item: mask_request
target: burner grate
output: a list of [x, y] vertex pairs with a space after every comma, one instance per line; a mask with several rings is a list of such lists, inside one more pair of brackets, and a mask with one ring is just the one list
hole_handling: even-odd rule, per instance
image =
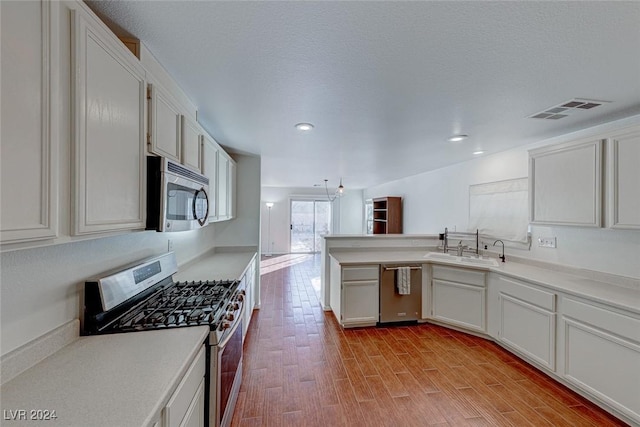
[[227, 305], [239, 281], [193, 281], [175, 283], [157, 292], [122, 316], [113, 326], [113, 331], [127, 331], [201, 325], [209, 325], [215, 329]]

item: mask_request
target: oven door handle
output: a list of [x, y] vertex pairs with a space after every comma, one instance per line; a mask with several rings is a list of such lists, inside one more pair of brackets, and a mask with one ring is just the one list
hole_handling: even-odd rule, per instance
[[233, 327], [227, 330], [228, 331], [225, 335], [223, 339], [218, 343], [218, 347], [222, 348], [226, 345], [233, 335], [238, 327], [242, 324], [242, 317], [244, 313], [245, 306], [243, 301], [238, 303], [242, 306], [238, 311], [238, 316], [236, 317], [237, 321], [234, 321]]

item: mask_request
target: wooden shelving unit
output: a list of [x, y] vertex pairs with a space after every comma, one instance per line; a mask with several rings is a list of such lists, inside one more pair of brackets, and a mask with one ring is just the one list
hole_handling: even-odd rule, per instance
[[382, 197], [373, 199], [373, 234], [402, 234], [402, 197]]

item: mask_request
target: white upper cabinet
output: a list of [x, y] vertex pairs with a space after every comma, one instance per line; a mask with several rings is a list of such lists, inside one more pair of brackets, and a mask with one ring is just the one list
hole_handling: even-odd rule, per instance
[[114, 35], [93, 15], [79, 9], [72, 11], [72, 65], [73, 75], [72, 96], [73, 126], [72, 159], [73, 234], [84, 234], [131, 229], [145, 229], [145, 123], [146, 85], [144, 69]]
[[608, 175], [607, 173], [608, 210], [607, 225], [612, 228], [629, 229], [640, 229], [640, 128], [636, 127], [611, 136], [607, 141], [608, 146], [607, 157]]
[[158, 155], [172, 159], [178, 162], [181, 162], [181, 115], [180, 108], [177, 103], [162, 86], [155, 84], [149, 84], [148, 96], [149, 104], [149, 134], [148, 138], [149, 146], [149, 151]]
[[235, 161], [231, 158], [229, 165], [228, 191], [228, 206], [229, 204], [228, 213], [228, 218], [232, 219], [236, 217], [236, 199], [235, 195], [236, 191], [237, 171], [237, 165]]
[[221, 150], [217, 143], [206, 135], [202, 135], [201, 140], [201, 159], [202, 163], [201, 168], [203, 174], [209, 178], [209, 221], [212, 222], [217, 220], [217, 195], [217, 170], [218, 154]]
[[532, 224], [549, 224], [597, 227], [601, 227], [602, 195], [602, 140], [594, 138], [539, 148], [529, 152], [530, 219]]
[[187, 117], [183, 115], [182, 118], [182, 163], [186, 166], [198, 171], [201, 171], [200, 152], [200, 128], [198, 124]]
[[57, 201], [58, 177], [57, 154], [58, 147], [57, 128], [57, 108], [53, 108], [57, 98], [56, 76], [59, 58], [57, 28], [58, 3], [49, 1], [7, 2], [0, 2], [2, 59], [1, 64], [1, 126], [0, 149], [2, 153], [0, 167], [0, 188], [2, 211], [0, 227], [0, 240], [3, 244], [55, 238], [57, 234]]
[[218, 155], [217, 174], [217, 190], [216, 194], [217, 216], [217, 220], [225, 220], [229, 218], [229, 165], [231, 160], [224, 151], [220, 151]]

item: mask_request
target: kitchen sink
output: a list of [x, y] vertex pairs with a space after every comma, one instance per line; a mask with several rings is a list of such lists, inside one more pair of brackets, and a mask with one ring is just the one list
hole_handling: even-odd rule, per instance
[[453, 262], [475, 265], [491, 266], [496, 267], [499, 265], [496, 259], [490, 258], [479, 258], [468, 256], [456, 256], [454, 255], [436, 252], [430, 252], [423, 256], [424, 258], [429, 259], [439, 260]]

